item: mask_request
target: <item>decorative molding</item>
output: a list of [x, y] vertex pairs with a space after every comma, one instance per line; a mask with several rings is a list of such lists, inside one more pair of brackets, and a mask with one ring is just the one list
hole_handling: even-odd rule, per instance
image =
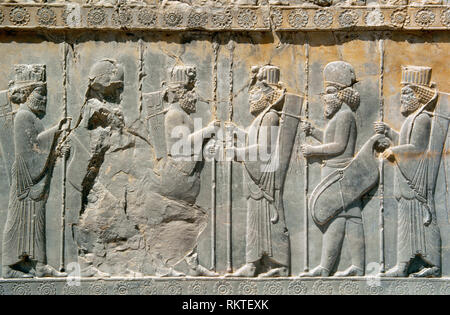
[[37, 28], [73, 30], [84, 29], [97, 30], [119, 30], [126, 26], [127, 31], [135, 30], [182, 31], [190, 30], [223, 31], [315, 31], [359, 29], [366, 30], [393, 30], [397, 29], [414, 30], [445, 30], [450, 28], [450, 7], [446, 5], [414, 6], [382, 6], [376, 7], [354, 6], [347, 7], [339, 6], [324, 8], [313, 6], [273, 6], [269, 7], [247, 6], [241, 7], [235, 6], [214, 8], [210, 7], [196, 7], [180, 8], [168, 7], [163, 9], [155, 6], [145, 5], [123, 5], [119, 7], [69, 4], [5, 4], [0, 4], [0, 29], [30, 29]]
[[216, 278], [194, 277], [189, 279], [147, 277], [143, 278], [81, 278], [78, 286], [68, 283], [66, 279], [45, 278], [37, 279], [6, 279], [0, 280], [0, 294], [5, 295], [131, 295], [139, 294], [148, 295], [168, 294], [173, 295], [201, 295], [207, 293], [218, 295], [227, 295], [232, 294], [243, 295], [264, 294], [268, 295], [273, 294], [301, 295], [308, 294], [318, 295], [327, 294], [349, 295], [368, 294], [372, 295], [403, 294], [421, 295], [432, 294], [448, 294], [450, 278], [427, 279], [424, 283], [423, 279], [401, 278], [397, 279], [391, 278], [383, 278], [376, 282], [367, 281], [367, 278], [355, 277], [351, 279], [327, 278], [279, 278], [275, 279], [241, 278]]

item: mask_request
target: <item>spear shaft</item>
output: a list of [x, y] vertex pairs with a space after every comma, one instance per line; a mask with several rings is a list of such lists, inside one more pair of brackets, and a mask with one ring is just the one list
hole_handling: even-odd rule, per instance
[[[64, 271], [65, 267], [65, 224], [66, 202], [66, 187], [67, 165], [67, 152], [63, 149], [62, 160], [62, 190], [61, 195], [61, 231], [60, 238], [61, 242], [60, 251], [60, 271]], [[63, 66], [63, 111], [64, 118], [67, 118], [67, 57], [68, 51], [67, 44], [64, 40], [63, 47], [63, 58], [62, 62]], [[68, 131], [64, 131], [65, 133]]]
[[[227, 195], [227, 272], [230, 273], [232, 272], [232, 157], [227, 156], [227, 171], [228, 175], [227, 180], [227, 188], [228, 186]], [[231, 36], [228, 46], [230, 62], [229, 81], [229, 103], [228, 118], [228, 122], [231, 123], [233, 118], [233, 105], [234, 97], [233, 93], [234, 85], [233, 75], [234, 59], [234, 54], [235, 44]], [[229, 132], [226, 136], [226, 147], [231, 148], [233, 145], [233, 133]], [[228, 153], [226, 149], [226, 156]]]
[[[379, 163], [379, 175], [380, 173], [379, 186], [380, 205], [379, 214], [379, 235], [380, 243], [379, 248], [380, 248], [379, 252], [380, 268], [379, 272], [385, 272], [385, 253], [384, 244], [385, 243], [384, 236], [384, 161], [380, 156]], [[384, 87], [384, 40], [380, 38], [379, 42], [380, 60], [380, 66], [379, 89], [380, 110], [379, 114], [381, 123], [384, 121], [384, 95], [383, 91]]]
[[[309, 235], [308, 231], [309, 225], [309, 214], [308, 203], [309, 167], [308, 160], [305, 156], [304, 175], [304, 271], [307, 272], [309, 271]], [[304, 102], [305, 109], [304, 116], [307, 121], [309, 117], [309, 105], [308, 101], [309, 89], [309, 44], [305, 35], [305, 88], [305, 104]], [[306, 135], [305, 138], [306, 141]]]
[[[214, 154], [211, 160], [211, 270], [216, 271], [216, 159]], [[217, 71], [218, 53], [219, 45], [216, 38], [214, 38], [213, 43], [214, 60], [213, 61], [213, 68], [212, 72], [213, 76], [213, 104], [212, 113], [213, 119], [216, 119], [217, 111]]]

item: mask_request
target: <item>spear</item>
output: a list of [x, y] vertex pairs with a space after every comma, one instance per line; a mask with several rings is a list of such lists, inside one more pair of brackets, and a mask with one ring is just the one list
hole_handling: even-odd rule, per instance
[[[384, 242], [385, 244], [384, 235], [384, 161], [380, 155], [379, 162], [379, 175], [380, 173], [379, 186], [380, 205], [379, 214], [379, 227], [380, 249], [379, 254], [380, 264], [380, 268], [379, 272], [383, 273], [385, 270], [385, 265]], [[383, 122], [384, 120], [384, 96], [383, 92], [384, 84], [384, 40], [380, 38], [379, 42], [380, 60], [380, 66], [379, 89], [380, 111], [379, 110], [380, 121]]]
[[[308, 195], [309, 173], [309, 169], [308, 160], [305, 156], [304, 175], [304, 251], [304, 271], [307, 272], [309, 271], [309, 255], [308, 224], [309, 215], [308, 204]], [[309, 117], [309, 105], [308, 101], [309, 79], [309, 44], [305, 35], [305, 93], [305, 113], [304, 111], [305, 120], [307, 121]]]
[[[227, 261], [227, 272], [230, 273], [232, 272], [232, 157], [227, 156], [227, 171], [228, 175], [227, 182], [228, 189], [227, 194]], [[229, 103], [228, 118], [227, 122], [230, 123], [232, 122], [233, 114], [233, 102], [234, 98], [233, 93], [233, 87], [234, 83], [233, 78], [234, 54], [235, 44], [231, 36], [227, 47], [229, 51], [230, 55], [229, 89]], [[228, 132], [226, 136], [226, 147], [230, 149], [233, 145], [233, 133]]]
[[[216, 271], [216, 252], [215, 248], [216, 244], [216, 159], [214, 154], [211, 160], [211, 217], [211, 270]], [[216, 37], [213, 42], [214, 59], [213, 64], [213, 104], [212, 113], [213, 119], [216, 119], [217, 111], [217, 81], [218, 79], [217, 74], [217, 70], [218, 54], [219, 46]]]
[[[65, 223], [66, 201], [66, 187], [67, 165], [67, 154], [66, 150], [63, 150], [62, 159], [62, 191], [61, 216], [61, 233], [60, 238], [61, 242], [60, 253], [60, 272], [64, 271], [65, 267]], [[66, 88], [67, 80], [67, 57], [68, 51], [66, 41], [63, 44], [63, 61], [62, 59], [63, 67], [63, 114], [66, 119], [67, 117], [67, 86]]]

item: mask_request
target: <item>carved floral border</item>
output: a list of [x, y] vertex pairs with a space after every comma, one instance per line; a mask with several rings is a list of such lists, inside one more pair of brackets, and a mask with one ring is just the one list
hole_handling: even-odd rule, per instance
[[167, 7], [163, 9], [147, 5], [128, 5], [119, 7], [66, 4], [0, 4], [0, 29], [31, 29], [35, 28], [58, 29], [100, 29], [153, 30], [181, 31], [186, 30], [223, 31], [298, 31], [349, 30], [360, 29], [369, 30], [392, 29], [421, 30], [446, 30], [450, 28], [450, 6], [396, 6], [362, 7], [355, 6], [322, 8], [316, 7], [275, 6], [267, 7], [238, 6], [217, 8], [207, 7], [192, 7], [182, 10], [175, 7]]
[[117, 278], [105, 279], [85, 278], [81, 279], [79, 285], [73, 285], [74, 278], [69, 282], [65, 279], [46, 279], [0, 280], [0, 295], [201, 295], [205, 294], [222, 295], [354, 295], [450, 295], [450, 278], [429, 279], [387, 278], [376, 281], [366, 278], [337, 279], [333, 278], [288, 278], [254, 279], [194, 278], [187, 279], [146, 277], [147, 278]]

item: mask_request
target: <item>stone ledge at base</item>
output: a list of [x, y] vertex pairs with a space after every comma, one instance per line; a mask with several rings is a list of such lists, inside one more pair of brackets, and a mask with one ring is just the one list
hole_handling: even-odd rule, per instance
[[207, 278], [203, 277], [183, 278], [167, 278], [146, 277], [142, 278], [80, 278], [77, 286], [76, 279], [70, 278], [7, 279], [0, 279], [0, 294], [5, 295], [206, 295], [341, 295], [450, 295], [450, 278], [417, 279], [409, 278], [385, 278], [381, 279], [365, 277], [339, 278], [275, 278], [266, 279], [244, 278]]

